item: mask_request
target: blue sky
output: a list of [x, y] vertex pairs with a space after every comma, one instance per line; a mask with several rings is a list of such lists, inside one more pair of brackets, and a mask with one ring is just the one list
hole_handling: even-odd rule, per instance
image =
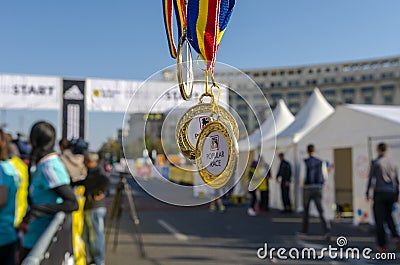
[[[0, 73], [10, 73], [59, 76], [73, 78], [97, 77], [119, 79], [144, 79], [175, 62], [169, 56], [163, 22], [161, 0], [129, 1], [82, 0], [58, 1], [42, 0], [44, 1], [1, 1], [0, 6]], [[310, 0], [295, 1], [283, 0], [238, 0], [230, 24], [222, 40], [217, 57], [217, 61], [229, 64], [240, 69], [269, 68], [273, 67], [335, 62], [400, 55], [400, 0], [338, 0], [332, 1]], [[95, 149], [108, 136], [114, 135], [117, 128], [122, 126], [122, 114], [93, 113], [89, 115], [89, 140]], [[6, 120], [10, 130], [23, 130], [27, 132], [35, 119], [45, 118], [58, 125], [58, 117], [56, 112], [37, 112], [2, 110], [0, 117], [0, 122]]]

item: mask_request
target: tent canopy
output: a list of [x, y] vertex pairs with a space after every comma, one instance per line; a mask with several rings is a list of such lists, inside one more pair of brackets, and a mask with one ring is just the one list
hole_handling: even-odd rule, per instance
[[352, 104], [347, 104], [346, 107], [348, 108], [374, 116], [392, 121], [400, 124], [400, 107], [398, 106], [376, 105], [372, 105]]
[[295, 121], [288, 127], [278, 135], [278, 137], [280, 144], [288, 145], [296, 143], [309, 132], [334, 112], [334, 108], [328, 103], [318, 88], [314, 88], [313, 92], [304, 106], [295, 117]]
[[290, 125], [294, 121], [294, 117], [282, 99], [280, 99], [271, 116], [267, 118], [263, 124], [253, 133], [248, 137], [239, 141], [239, 151], [250, 151], [255, 149], [259, 147], [261, 143], [272, 139]]

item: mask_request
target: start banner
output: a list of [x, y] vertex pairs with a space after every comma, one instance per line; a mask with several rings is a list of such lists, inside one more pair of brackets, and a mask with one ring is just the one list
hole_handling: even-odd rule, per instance
[[55, 77], [32, 76], [24, 75], [0, 75], [0, 108], [19, 109], [32, 109], [55, 110], [59, 110], [60, 104], [61, 78]]

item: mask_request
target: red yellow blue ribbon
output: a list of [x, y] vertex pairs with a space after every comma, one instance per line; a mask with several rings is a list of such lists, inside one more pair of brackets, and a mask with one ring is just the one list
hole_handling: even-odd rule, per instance
[[206, 63], [207, 69], [213, 73], [215, 64], [216, 56], [220, 42], [228, 24], [235, 4], [235, 0], [189, 0], [187, 8], [187, 37], [189, 42], [199, 55]]
[[177, 56], [177, 51], [173, 35], [173, 23], [172, 25], [173, 17], [173, 8], [175, 13], [177, 23], [178, 35], [179, 38], [184, 35], [187, 23], [186, 6], [186, 0], [163, 0], [163, 7], [164, 23], [166, 31], [169, 47], [171, 57], [176, 58]]

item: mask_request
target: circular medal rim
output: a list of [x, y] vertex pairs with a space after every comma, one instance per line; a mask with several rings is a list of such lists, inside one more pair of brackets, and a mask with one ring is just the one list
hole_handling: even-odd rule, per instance
[[189, 50], [191, 63], [191, 67], [190, 71], [192, 72], [193, 80], [194, 78], [194, 72], [193, 59], [192, 54], [191, 47], [187, 39], [186, 34], [183, 34], [179, 40], [178, 46], [177, 61], [177, 76], [180, 93], [182, 97], [184, 100], [188, 100], [192, 97], [194, 85], [194, 80], [186, 83], [190, 83], [190, 92], [188, 95], [185, 88], [189, 85], [185, 85], [185, 83], [183, 80], [183, 69], [182, 62], [183, 46], [185, 42], [187, 43]]
[[[238, 150], [236, 138], [232, 135], [232, 131], [226, 125], [219, 121], [213, 121], [206, 125], [200, 133], [196, 143], [196, 165], [198, 168], [199, 175], [205, 184], [210, 187], [216, 189], [223, 187], [230, 179], [233, 175], [237, 164], [238, 157]], [[201, 154], [202, 150], [201, 148], [204, 144], [205, 140], [211, 132], [218, 132], [224, 136], [228, 144], [228, 162], [221, 174], [217, 175], [211, 174], [203, 164]], [[225, 134], [229, 135], [227, 138]], [[216, 125], [217, 129], [215, 127]]]
[[[188, 127], [190, 122], [197, 116], [204, 113], [205, 114], [207, 113], [212, 114], [212, 103], [200, 103], [188, 109], [185, 113], [179, 120], [176, 128], [176, 138], [177, 144], [181, 152], [185, 157], [191, 161], [194, 161], [196, 158], [196, 146], [193, 146], [188, 138]], [[227, 126], [232, 127], [233, 134], [237, 139], [239, 136], [239, 131], [237, 123], [229, 111], [219, 105], [220, 112], [220, 116], [224, 121], [223, 123]], [[227, 125], [225, 119], [229, 123]], [[221, 120], [218, 121], [221, 122]]]

